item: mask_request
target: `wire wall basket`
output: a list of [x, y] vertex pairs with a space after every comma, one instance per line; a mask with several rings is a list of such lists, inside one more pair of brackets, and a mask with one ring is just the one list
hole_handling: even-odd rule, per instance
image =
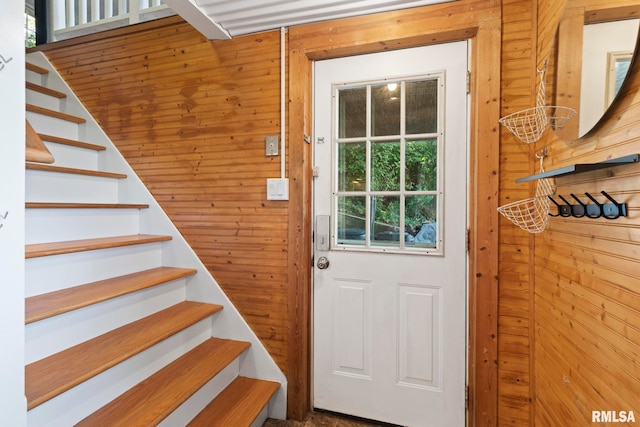
[[535, 107], [515, 112], [499, 119], [499, 123], [503, 125], [517, 137], [521, 141], [528, 144], [539, 141], [548, 125], [554, 130], [563, 128], [567, 122], [576, 115], [576, 111], [568, 107], [546, 105], [546, 88], [544, 78], [545, 70], [537, 70], [540, 78]]
[[548, 118], [544, 107], [534, 107], [513, 113], [500, 119], [499, 122], [514, 134], [519, 140], [528, 144], [538, 141], [541, 137], [548, 124]]
[[[501, 206], [497, 209], [500, 214], [522, 229], [530, 233], [540, 233], [545, 229], [549, 219], [550, 206], [551, 202], [549, 197], [555, 193], [555, 180], [548, 178], [537, 179], [536, 193], [534, 197], [514, 202]], [[544, 172], [542, 165], [544, 157], [536, 155], [540, 160], [540, 171]]]

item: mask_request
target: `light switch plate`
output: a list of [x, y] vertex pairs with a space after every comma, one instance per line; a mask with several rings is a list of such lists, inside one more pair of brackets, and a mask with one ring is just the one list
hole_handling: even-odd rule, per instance
[[266, 156], [276, 156], [278, 155], [278, 151], [279, 137], [278, 135], [269, 135], [265, 137], [266, 149]]
[[289, 200], [289, 182], [287, 178], [278, 178], [274, 179], [270, 178], [267, 181], [267, 200]]

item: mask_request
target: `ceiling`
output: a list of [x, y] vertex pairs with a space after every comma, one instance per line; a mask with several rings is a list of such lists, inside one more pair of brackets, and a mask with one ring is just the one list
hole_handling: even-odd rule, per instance
[[447, 2], [452, 0], [165, 0], [166, 4], [209, 39], [229, 39], [236, 36], [268, 30], [314, 22], [408, 8]]

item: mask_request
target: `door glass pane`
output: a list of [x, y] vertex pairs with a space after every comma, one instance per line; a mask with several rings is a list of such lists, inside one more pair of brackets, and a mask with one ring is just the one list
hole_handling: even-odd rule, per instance
[[346, 89], [338, 91], [339, 102], [338, 100], [339, 108], [339, 130], [338, 134], [339, 138], [365, 137], [366, 133], [366, 87], [360, 87], [362, 88]]
[[437, 132], [438, 114], [438, 80], [433, 79], [406, 83], [406, 133], [410, 134], [433, 133]]
[[371, 244], [377, 246], [386, 246], [399, 247], [400, 229], [400, 205], [398, 196], [373, 196], [371, 199], [371, 216], [370, 220], [371, 240]]
[[338, 191], [366, 191], [366, 144], [364, 143], [342, 143], [338, 144]]
[[437, 239], [437, 198], [434, 196], [407, 196], [405, 199], [405, 229], [412, 237], [405, 239], [407, 247], [431, 248], [436, 247]]
[[338, 89], [337, 129], [336, 148], [336, 180], [334, 233], [337, 245], [356, 246], [355, 250], [366, 249], [398, 252], [406, 250], [436, 254], [443, 246], [442, 236], [437, 235], [443, 220], [437, 216], [443, 194], [442, 183], [438, 181], [442, 139], [438, 126], [442, 112], [438, 105], [441, 89], [442, 75], [431, 74], [422, 80], [400, 81], [391, 84], [363, 83], [361, 87]]
[[396, 83], [394, 88], [393, 83], [376, 86], [372, 86], [371, 90], [372, 102], [372, 130], [371, 132], [372, 136], [381, 136], [396, 135], [400, 134], [400, 98], [401, 85]]
[[436, 139], [430, 139], [426, 140], [406, 141], [405, 164], [405, 189], [408, 191], [435, 191], [437, 188], [437, 172], [438, 154], [437, 149], [438, 145]]
[[371, 191], [398, 191], [400, 187], [400, 142], [373, 142], [371, 145]]
[[338, 196], [338, 214], [337, 219], [338, 223], [337, 238], [338, 245], [354, 245], [365, 246], [366, 212], [366, 197], [362, 196]]

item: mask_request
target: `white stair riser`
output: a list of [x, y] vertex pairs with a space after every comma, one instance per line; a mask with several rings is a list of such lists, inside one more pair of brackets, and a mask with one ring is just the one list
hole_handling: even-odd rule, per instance
[[26, 92], [26, 103], [33, 105], [50, 109], [56, 111], [61, 111], [62, 106], [61, 105], [64, 101], [64, 99], [59, 98], [46, 94], [39, 92], [35, 90], [27, 89]]
[[48, 81], [48, 74], [42, 75], [28, 69], [27, 68], [25, 75], [25, 79], [26, 81], [34, 83], [45, 86]]
[[27, 259], [25, 271], [25, 296], [32, 296], [119, 276], [162, 266], [162, 244], [158, 243], [148, 244], [68, 254]]
[[45, 144], [55, 159], [53, 165], [74, 168], [90, 170], [99, 170], [99, 157], [100, 151], [92, 150], [60, 144], [47, 142], [45, 140]]
[[79, 140], [79, 124], [65, 120], [33, 112], [27, 111], [25, 116], [36, 132], [65, 138], [75, 140]]
[[105, 203], [118, 203], [119, 179], [63, 173], [33, 170], [26, 170], [26, 202], [32, 202]]
[[240, 354], [240, 358], [236, 359], [219, 373], [192, 396], [175, 410], [164, 420], [158, 424], [158, 427], [175, 427], [184, 426], [196, 416], [200, 412], [221, 392], [238, 376], [239, 364], [239, 360], [245, 356]]
[[148, 377], [155, 372], [211, 337], [211, 318], [208, 318], [161, 342], [149, 349], [125, 361], [28, 412], [27, 417], [27, 427], [67, 427], [75, 424]]
[[127, 295], [30, 324], [26, 325], [25, 332], [25, 357], [26, 363], [31, 363], [122, 326], [184, 301], [186, 293], [185, 289], [186, 281], [182, 279]]
[[139, 234], [139, 209], [27, 209], [25, 220], [25, 236], [26, 244], [97, 238], [119, 235]]

